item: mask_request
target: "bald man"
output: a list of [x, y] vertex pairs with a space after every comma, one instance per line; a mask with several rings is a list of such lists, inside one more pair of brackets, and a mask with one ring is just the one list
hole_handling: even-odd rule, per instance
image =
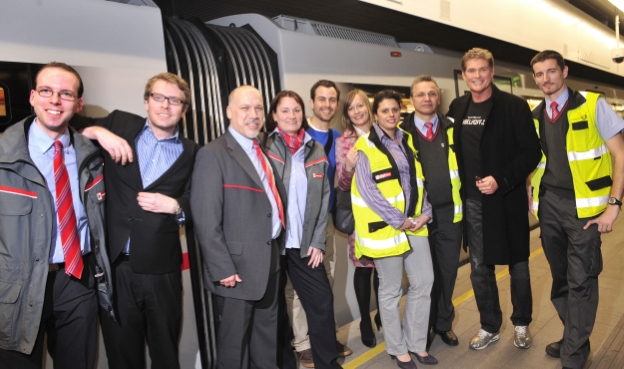
[[218, 368], [276, 368], [277, 298], [279, 256], [283, 247], [284, 211], [282, 203], [286, 201], [285, 190], [265, 154], [257, 147], [258, 142], [256, 138], [264, 123], [263, 99], [259, 91], [251, 86], [241, 86], [231, 92], [227, 109], [230, 124], [227, 132], [200, 150], [197, 155], [191, 193], [191, 209], [197, 225], [196, 230], [203, 256], [205, 285], [208, 290], [217, 296], [218, 307], [221, 319], [217, 342]]

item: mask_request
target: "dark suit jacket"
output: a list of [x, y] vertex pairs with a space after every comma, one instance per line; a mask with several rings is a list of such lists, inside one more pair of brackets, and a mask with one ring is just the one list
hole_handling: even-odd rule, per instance
[[143, 187], [135, 144], [135, 139], [146, 123], [146, 118], [115, 109], [107, 118], [91, 119], [75, 116], [71, 125], [79, 129], [94, 124], [108, 129], [126, 140], [133, 149], [135, 161], [124, 166], [115, 163], [109, 154], [104, 151], [105, 169], [105, 184], [107, 188], [107, 212], [108, 250], [111, 263], [120, 255], [130, 237], [131, 267], [134, 272], [148, 274], [161, 274], [179, 270], [182, 261], [179, 234], [179, 226], [173, 215], [148, 212], [143, 210], [137, 202], [138, 192], [148, 192], [159, 193], [176, 199], [185, 213], [186, 221], [190, 221], [191, 212], [189, 203], [191, 178], [195, 155], [199, 146], [187, 139], [180, 137], [184, 148], [182, 154], [163, 175], [146, 188]]
[[[191, 208], [195, 222], [196, 233], [200, 244], [204, 265], [204, 279], [206, 288], [215, 294], [225, 297], [254, 301], [262, 298], [267, 287], [270, 273], [274, 272], [279, 264], [278, 255], [272, 252], [272, 208], [260, 178], [250, 159], [229, 131], [224, 134], [201, 149], [197, 155], [191, 195]], [[219, 281], [237, 273], [243, 281], [232, 288], [227, 288], [220, 285]], [[277, 186], [284, 204], [287, 204], [284, 188], [279, 178], [275, 176]], [[281, 237], [280, 250], [283, 248], [283, 237]], [[274, 174], [278, 171], [273, 167]]]
[[[517, 262], [527, 260], [530, 252], [529, 247], [528, 199], [525, 186], [525, 180], [538, 164], [541, 157], [541, 149], [528, 104], [522, 99], [500, 90], [493, 84], [493, 104], [490, 114], [487, 118], [480, 146], [484, 176], [493, 176], [499, 188], [493, 195], [482, 195], [482, 202], [484, 257], [485, 264], [513, 264]], [[452, 100], [448, 114], [455, 121], [454, 140], [461, 181], [465, 183], [476, 179], [465, 177], [461, 144], [462, 122], [466, 114], [471, 98], [470, 94]], [[465, 205], [465, 187], [462, 185], [462, 196]], [[468, 237], [464, 232], [464, 241]]]

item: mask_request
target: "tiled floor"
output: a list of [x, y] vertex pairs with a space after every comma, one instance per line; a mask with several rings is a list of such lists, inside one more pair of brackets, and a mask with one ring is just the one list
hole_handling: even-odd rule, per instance
[[[544, 351], [547, 344], [561, 339], [563, 327], [550, 301], [551, 276], [548, 263], [542, 251], [539, 236], [539, 228], [531, 232], [531, 246], [532, 256], [530, 264], [533, 298], [533, 321], [530, 326], [534, 341], [532, 347], [527, 350], [518, 349], [513, 344], [513, 326], [509, 318], [511, 311], [509, 287], [509, 276], [505, 274], [505, 266], [498, 267], [496, 272], [504, 275], [498, 282], [502, 309], [505, 317], [501, 331], [501, 339], [484, 350], [476, 351], [468, 348], [469, 339], [480, 329], [479, 318], [474, 297], [465, 298], [465, 294], [471, 290], [469, 275], [469, 265], [462, 266], [459, 271], [454, 296], [455, 301], [461, 300], [456, 306], [456, 316], [453, 328], [461, 343], [456, 347], [446, 346], [438, 337], [434, 342], [430, 351], [440, 362], [435, 369], [454, 368], [531, 368], [550, 369], [561, 368], [561, 361], [547, 356]], [[600, 298], [597, 320], [591, 337], [592, 351], [585, 368], [624, 368], [624, 271], [624, 216], [620, 216], [614, 227], [615, 231], [602, 237], [602, 247], [604, 263], [604, 269], [599, 278]], [[395, 362], [391, 360], [384, 349], [382, 332], [377, 332], [378, 347], [370, 349], [362, 345], [359, 336], [359, 320], [340, 328], [339, 337], [342, 342], [348, 341], [348, 345], [354, 350], [354, 354], [346, 358], [341, 364], [347, 369], [358, 368], [397, 368]]]

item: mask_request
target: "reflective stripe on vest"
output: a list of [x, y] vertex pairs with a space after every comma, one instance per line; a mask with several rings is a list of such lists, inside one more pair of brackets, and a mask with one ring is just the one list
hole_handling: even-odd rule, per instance
[[[584, 94], [586, 99], [585, 103], [574, 109], [568, 110], [567, 114], [569, 126], [566, 138], [566, 149], [573, 181], [577, 212], [577, 216], [582, 219], [595, 216], [603, 212], [607, 206], [607, 201], [611, 191], [610, 179], [612, 174], [611, 156], [597, 128], [595, 116], [597, 101], [600, 95], [593, 93]], [[546, 167], [546, 157], [542, 151], [542, 158], [539, 165], [533, 172], [531, 180], [533, 199], [532, 206], [536, 216], [538, 216], [540, 183]], [[601, 180], [603, 187], [590, 189], [589, 184], [596, 180]], [[539, 136], [540, 131], [539, 126], [540, 122], [534, 118], [534, 123]]]
[[[356, 257], [366, 256], [376, 258], [400, 255], [410, 250], [408, 235], [427, 236], [428, 232], [426, 225], [415, 232], [397, 230], [389, 225], [384, 225], [383, 219], [375, 213], [361, 196], [356, 185], [357, 179], [355, 174], [352, 182], [351, 193], [352, 205], [355, 222], [355, 249]], [[367, 156], [372, 173], [392, 170], [392, 164], [386, 155], [368, 140], [368, 134], [360, 137], [355, 145], [356, 149], [363, 152]], [[381, 193], [391, 206], [404, 213], [406, 207], [405, 196], [399, 178], [390, 178], [384, 181], [377, 183], [377, 187]], [[416, 184], [418, 188], [418, 198], [415, 211], [415, 217], [420, 216], [422, 211], [422, 201], [424, 193], [424, 180], [420, 163], [414, 158], [416, 173]], [[407, 137], [408, 144], [414, 153], [416, 152], [412, 145], [411, 138], [407, 132], [403, 132]]]
[[460, 191], [461, 183], [459, 175], [457, 160], [454, 148], [454, 141], [453, 132], [454, 128], [450, 127], [446, 132], [449, 145], [448, 154], [448, 163], [451, 182], [452, 196], [454, 207], [454, 213], [453, 222], [456, 223], [460, 222], [463, 218], [463, 209]]

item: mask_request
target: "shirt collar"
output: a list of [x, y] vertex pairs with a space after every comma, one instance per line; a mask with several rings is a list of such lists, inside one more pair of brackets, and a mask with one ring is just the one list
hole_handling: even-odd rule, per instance
[[243, 149], [246, 153], [251, 153], [253, 150], [253, 139], [250, 139], [244, 136], [238, 132], [230, 126], [228, 126], [228, 130]]
[[[569, 96], [569, 92], [567, 88], [566, 87], [559, 97], [555, 100], [553, 101], [557, 102], [559, 111], [562, 109], [568, 100]], [[551, 107], [552, 100], [551, 100], [546, 97], [545, 96], [545, 101], [546, 107], [550, 113], [551, 110], [550, 105]]]
[[[376, 130], [379, 137], [383, 140], [384, 138], [390, 141], [394, 142], [390, 136], [381, 128], [377, 122], [376, 121], [373, 125], [374, 129]], [[395, 131], [395, 136], [398, 142], [401, 142], [402, 140], [403, 133], [401, 129], [397, 128]]]
[[318, 132], [326, 133], [330, 130], [323, 130], [316, 127], [311, 123], [312, 117], [308, 117], [310, 118], [307, 118], [308, 124], [310, 129], [311, 129]]
[[177, 125], [172, 136], [165, 138], [160, 140], [156, 138], [151, 127], [149, 123], [149, 119], [146, 119], [145, 125], [144, 126], [141, 132], [141, 134], [145, 133], [147, 131], [158, 141], [160, 142], [165, 141], [173, 141], [174, 143], [178, 143], [180, 142], [179, 135], [179, 128]]
[[[40, 150], [42, 154], [45, 154], [49, 149], [53, 148], [53, 145], [56, 140], [53, 139], [49, 136], [41, 129], [37, 123], [37, 119], [36, 117], [29, 129], [29, 141], [30, 145], [34, 145], [36, 147]], [[69, 135], [69, 131], [68, 128], [58, 140], [63, 144], [63, 148], [66, 150], [70, 147], [71, 141]]]
[[[415, 124], [419, 131], [422, 131], [420, 132], [426, 131], [426, 129], [425, 125], [426, 121], [425, 121], [420, 118], [415, 114], [414, 113], [414, 118]], [[438, 121], [438, 117], [436, 113], [433, 118], [433, 119], [429, 121], [433, 124], [432, 128], [433, 132], [437, 132]]]

